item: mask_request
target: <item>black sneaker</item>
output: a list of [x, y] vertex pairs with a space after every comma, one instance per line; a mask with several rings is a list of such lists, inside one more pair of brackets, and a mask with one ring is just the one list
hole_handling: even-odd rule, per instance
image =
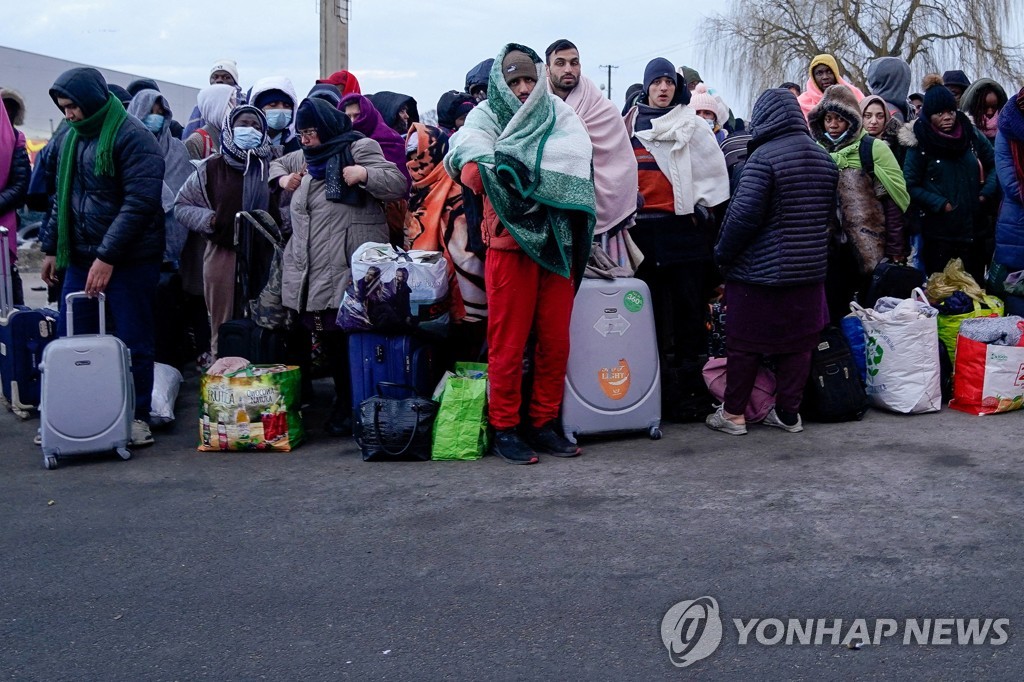
[[491, 447], [491, 452], [510, 464], [533, 464], [539, 462], [538, 456], [519, 436], [515, 429], [496, 430]]
[[574, 457], [580, 455], [582, 451], [579, 446], [569, 441], [556, 427], [556, 422], [552, 421], [542, 427], [536, 428], [531, 428], [526, 431], [526, 440], [532, 448], [538, 452], [558, 457]]

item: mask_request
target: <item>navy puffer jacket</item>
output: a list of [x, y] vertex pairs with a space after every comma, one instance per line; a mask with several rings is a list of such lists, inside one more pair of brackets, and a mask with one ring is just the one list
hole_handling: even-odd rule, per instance
[[1021, 186], [1013, 158], [1012, 144], [1024, 145], [1024, 116], [1017, 107], [1017, 95], [1013, 95], [1000, 113], [995, 146], [995, 160], [999, 184], [1002, 189], [1004, 198], [1000, 208], [996, 230], [995, 261], [1008, 267], [1010, 271], [1024, 270], [1024, 199], [1022, 199]]
[[[128, 116], [119, 129], [114, 145], [115, 176], [96, 176], [94, 169], [99, 137], [79, 139], [74, 152], [76, 156], [71, 192], [71, 262], [80, 268], [89, 268], [96, 257], [113, 266], [147, 262], [158, 263], [162, 261], [165, 245], [164, 215], [161, 205], [164, 170], [164, 159], [154, 136], [138, 119]], [[99, 72], [90, 68], [78, 68], [67, 71], [58, 78], [50, 92], [55, 102], [58, 96], [70, 99], [80, 106], [86, 118], [99, 110], [107, 100], [108, 94], [105, 82]], [[50, 218], [40, 231], [41, 250], [48, 255], [55, 255], [57, 250], [57, 200], [56, 196]], [[55, 156], [57, 168], [62, 147]]]
[[825, 281], [830, 219], [835, 210], [838, 170], [828, 153], [811, 139], [797, 99], [789, 90], [775, 89], [764, 92], [755, 103], [750, 126], [751, 140], [748, 146], [750, 152], [725, 218], [715, 250], [715, 259], [728, 279], [766, 286], [790, 286]]

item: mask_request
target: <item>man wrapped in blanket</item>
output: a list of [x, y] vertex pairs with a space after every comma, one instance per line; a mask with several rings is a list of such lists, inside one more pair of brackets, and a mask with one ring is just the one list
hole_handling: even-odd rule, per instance
[[[580, 454], [579, 448], [564, 438], [557, 426], [569, 352], [569, 328], [575, 290], [588, 260], [596, 217], [591, 141], [583, 124], [573, 110], [544, 87], [535, 87], [544, 74], [538, 53], [523, 45], [508, 44], [500, 51], [489, 73], [488, 99], [470, 112], [443, 162], [450, 176], [484, 199], [484, 238], [487, 245], [485, 275], [487, 297], [490, 398], [488, 419], [495, 430], [493, 453], [512, 464], [538, 463], [537, 452], [568, 458]], [[536, 335], [535, 374], [529, 402], [529, 423], [520, 427], [522, 359], [531, 330]]]

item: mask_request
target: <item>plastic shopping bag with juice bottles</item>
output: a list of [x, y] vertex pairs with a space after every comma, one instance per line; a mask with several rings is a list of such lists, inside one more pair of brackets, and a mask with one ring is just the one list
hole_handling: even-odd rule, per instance
[[274, 365], [250, 365], [237, 373], [221, 376], [205, 374], [201, 378], [199, 451], [290, 451], [299, 445], [305, 436], [300, 411], [300, 370], [297, 366]]

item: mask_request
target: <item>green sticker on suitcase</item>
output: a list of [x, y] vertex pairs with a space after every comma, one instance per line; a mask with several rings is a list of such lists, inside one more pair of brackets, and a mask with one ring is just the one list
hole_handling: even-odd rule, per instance
[[636, 313], [641, 311], [644, 305], [644, 298], [642, 294], [634, 289], [625, 294], [623, 302], [625, 307], [629, 312]]

